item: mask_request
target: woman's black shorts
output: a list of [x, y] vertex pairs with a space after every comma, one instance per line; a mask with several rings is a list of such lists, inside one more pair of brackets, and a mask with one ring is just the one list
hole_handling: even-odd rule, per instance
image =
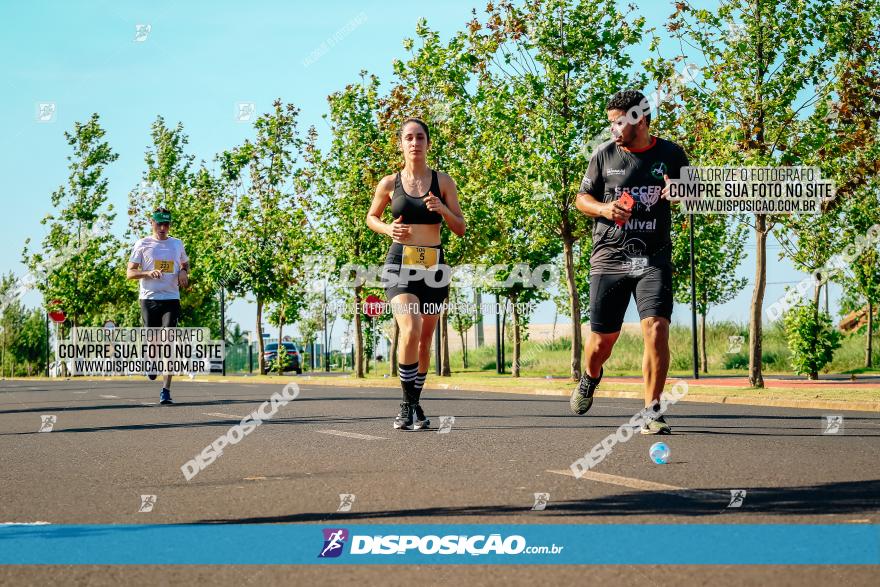
[[451, 268], [445, 265], [445, 256], [441, 246], [429, 247], [439, 250], [439, 259], [435, 270], [428, 270], [405, 266], [401, 267], [403, 255], [403, 245], [396, 242], [391, 245], [386, 256], [383, 273], [383, 279], [389, 280], [385, 288], [387, 300], [392, 303], [394, 297], [400, 294], [414, 294], [420, 302], [420, 313], [425, 314], [436, 314], [440, 313], [442, 305], [448, 296], [451, 273]]

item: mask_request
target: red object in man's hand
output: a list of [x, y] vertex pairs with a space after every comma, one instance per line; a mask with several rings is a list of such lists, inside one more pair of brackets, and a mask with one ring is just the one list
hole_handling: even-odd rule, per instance
[[[618, 203], [623, 207], [629, 211], [631, 211], [633, 207], [635, 202], [631, 195], [625, 190], [620, 198], [619, 197]], [[616, 220], [617, 227], [621, 227], [625, 224]]]

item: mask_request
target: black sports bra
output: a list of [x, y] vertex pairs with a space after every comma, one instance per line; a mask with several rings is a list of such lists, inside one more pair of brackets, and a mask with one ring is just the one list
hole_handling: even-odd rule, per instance
[[[391, 200], [391, 208], [394, 219], [403, 216], [403, 222], [407, 224], [440, 224], [443, 218], [439, 213], [428, 210], [424, 200], [428, 193], [420, 197], [407, 194], [402, 185], [399, 171], [395, 179], [395, 185]], [[429, 191], [442, 200], [437, 172], [432, 169], [432, 179]]]

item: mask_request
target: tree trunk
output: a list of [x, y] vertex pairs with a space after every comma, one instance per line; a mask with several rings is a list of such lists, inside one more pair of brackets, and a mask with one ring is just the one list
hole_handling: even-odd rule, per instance
[[756, 253], [756, 261], [755, 284], [750, 309], [750, 317], [749, 340], [750, 345], [749, 360], [749, 383], [756, 388], [764, 388], [764, 382], [762, 372], [762, 309], [766, 283], [766, 216], [758, 213], [755, 217]]
[[868, 368], [872, 368], [873, 364], [873, 360], [872, 356], [873, 352], [872, 340], [873, 330], [873, 302], [869, 298], [867, 307], [868, 311], [867, 333], [866, 340], [865, 367]]
[[256, 300], [257, 307], [256, 320], [256, 331], [258, 346], [258, 361], [259, 373], [264, 376], [267, 372], [264, 355], [264, 342], [262, 328], [262, 318], [263, 300], [258, 296]]
[[506, 368], [506, 336], [507, 332], [506, 330], [507, 322], [506, 324], [508, 303], [507, 298], [504, 298], [504, 306], [502, 314], [501, 327], [501, 334], [500, 338], [501, 342], [501, 358], [502, 372], [504, 372]]
[[700, 335], [701, 357], [702, 369], [703, 373], [708, 373], [707, 341], [706, 328], [706, 313], [702, 312], [700, 315]]
[[441, 313], [439, 326], [441, 335], [441, 376], [447, 377], [451, 376], [451, 371], [449, 349], [449, 337], [448, 318], [446, 309], [444, 308]]
[[474, 301], [476, 309], [475, 336], [475, 348], [481, 348], [484, 343], [484, 336], [483, 317], [481, 308], [482, 306], [482, 297], [480, 289], [476, 288], [474, 292]]
[[389, 361], [390, 371], [389, 373], [390, 377], [396, 377], [398, 374], [398, 364], [397, 353], [399, 338], [399, 325], [395, 318], [391, 318], [394, 320], [394, 324], [391, 345], [389, 352]]
[[284, 361], [286, 361], [286, 357], [282, 356], [282, 352], [286, 355], [287, 350], [282, 341], [282, 335], [284, 322], [283, 315], [284, 317], [283, 306], [279, 312], [278, 343], [276, 361], [278, 365], [278, 374], [281, 376], [284, 372]]
[[466, 336], [466, 331], [464, 330], [459, 331], [462, 347], [462, 362], [463, 368], [465, 371], [468, 367], [467, 355]]
[[376, 353], [375, 328], [375, 318], [370, 317], [365, 324], [367, 328], [368, 340], [369, 344], [365, 345], [365, 373], [369, 375], [372, 359]]
[[582, 337], [581, 333], [580, 302], [575, 279], [573, 249], [574, 240], [571, 235], [571, 231], [567, 221], [563, 221], [563, 240], [564, 262], [571, 314], [572, 330], [571, 371], [571, 381], [579, 381], [581, 373]]
[[355, 288], [354, 300], [355, 302], [354, 325], [354, 343], [355, 341], [354, 365], [355, 377], [360, 378], [364, 378], [363, 344], [361, 305], [361, 286]]
[[512, 304], [512, 308], [514, 332], [513, 341], [514, 346], [513, 351], [512, 374], [513, 377], [520, 377], [520, 358], [521, 344], [520, 318], [517, 307], [517, 296], [515, 295], [511, 297]]

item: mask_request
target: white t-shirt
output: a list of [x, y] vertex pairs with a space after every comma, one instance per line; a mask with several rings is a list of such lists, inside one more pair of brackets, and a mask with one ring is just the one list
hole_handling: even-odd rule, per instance
[[152, 236], [140, 239], [135, 244], [128, 262], [140, 264], [141, 270], [148, 271], [158, 269], [162, 271], [162, 276], [158, 279], [146, 277], [140, 279], [140, 299], [167, 300], [179, 299], [178, 272], [182, 264], [189, 261], [181, 240], [171, 237], [164, 240], [159, 240]]

